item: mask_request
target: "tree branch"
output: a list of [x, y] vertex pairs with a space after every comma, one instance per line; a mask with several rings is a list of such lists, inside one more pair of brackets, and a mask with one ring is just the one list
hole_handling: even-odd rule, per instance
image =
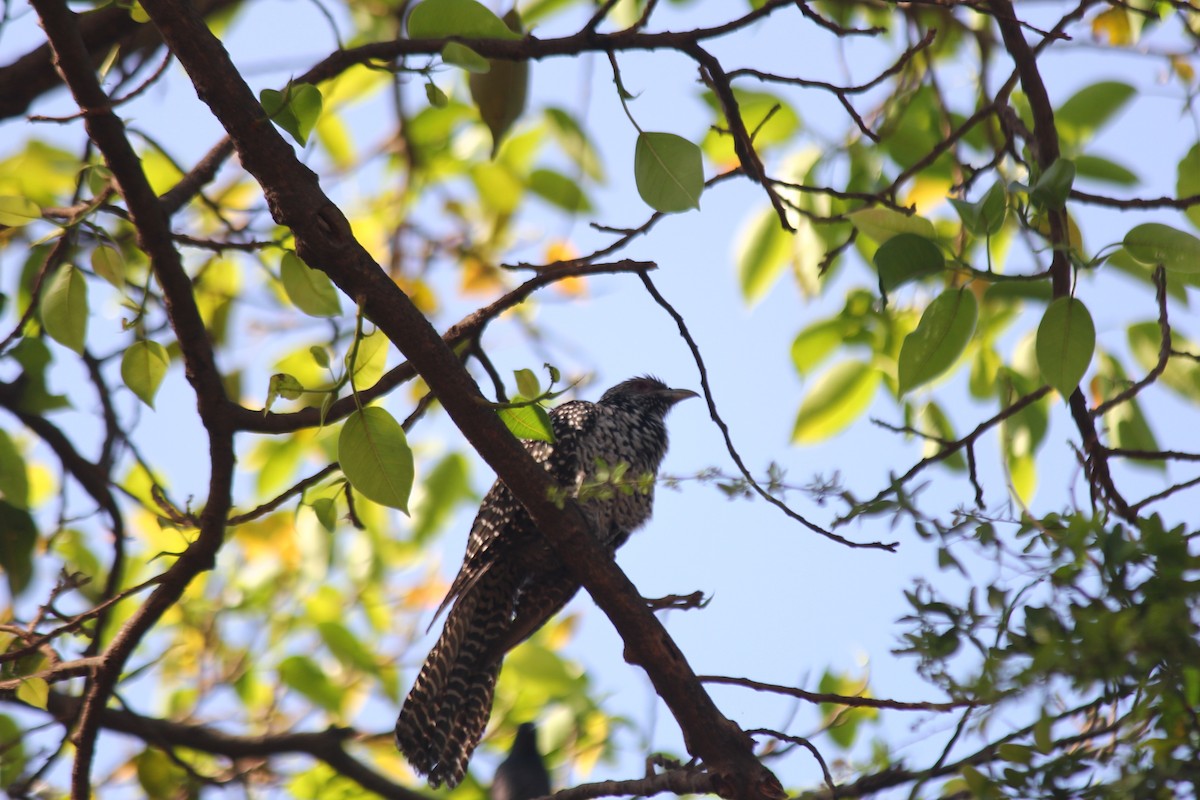
[[292, 149], [267, 121], [263, 110], [219, 43], [194, 9], [177, 0], [146, 0], [144, 7], [197, 87], [197, 95], [208, 104], [233, 140], [243, 166], [262, 184], [274, 219], [294, 231], [298, 254], [310, 265], [325, 272], [399, 348], [430, 387], [467, 439], [517, 496], [573, 576], [580, 581], [613, 622], [625, 642], [628, 659], [642, 666], [682, 727], [688, 750], [705, 761], [723, 795], [744, 799], [782, 797], [782, 789], [773, 775], [754, 758], [749, 737], [719, 712], [678, 649], [628, 580], [589, 532], [586, 521], [574, 503], [560, 509], [550, 497], [551, 480], [487, 407], [482, 395], [449, 346], [354, 238], [347, 220], [320, 189], [315, 174], [298, 161]]

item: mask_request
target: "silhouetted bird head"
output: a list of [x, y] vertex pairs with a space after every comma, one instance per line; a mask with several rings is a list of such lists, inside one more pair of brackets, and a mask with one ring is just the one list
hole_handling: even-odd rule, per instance
[[687, 398], [700, 396], [695, 392], [685, 389], [672, 389], [658, 378], [647, 375], [626, 380], [607, 390], [600, 399], [598, 403], [663, 416], [678, 402]]

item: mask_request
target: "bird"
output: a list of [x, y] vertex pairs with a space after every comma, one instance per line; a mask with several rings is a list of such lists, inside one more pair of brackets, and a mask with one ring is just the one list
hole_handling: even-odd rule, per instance
[[[395, 730], [396, 744], [416, 772], [426, 776], [430, 787], [458, 785], [487, 725], [501, 664], [506, 653], [542, 626], [580, 589], [510, 489], [498, 479], [486, 494], [470, 531], [463, 562], [434, 618], [450, 607], [442, 632], [427, 657], [400, 711]], [[679, 401], [699, 395], [688, 389], [672, 389], [656, 377], [647, 375], [626, 380], [605, 391], [596, 403], [574, 399], [549, 411], [554, 442], [523, 440], [524, 447], [548, 472], [566, 494], [579, 500], [592, 532], [611, 556], [651, 515], [655, 477], [668, 447], [665, 416]]]
[[490, 792], [490, 800], [533, 800], [550, 794], [551, 790], [549, 775], [537, 746], [537, 732], [534, 723], [526, 722], [519, 726], [508, 757], [500, 764], [495, 773]]

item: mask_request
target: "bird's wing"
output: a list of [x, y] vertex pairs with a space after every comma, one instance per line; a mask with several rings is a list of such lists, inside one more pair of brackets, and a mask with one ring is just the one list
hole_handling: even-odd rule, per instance
[[[430, 629], [443, 612], [459, 597], [465, 594], [486, 575], [507, 543], [501, 527], [513, 525], [514, 520], [527, 519], [527, 512], [505, 484], [497, 480], [485, 497], [472, 526], [463, 563], [451, 586], [430, 622]], [[536, 462], [543, 465], [560, 484], [567, 488], [573, 485], [582, 467], [578, 454], [580, 437], [586, 437], [594, 425], [598, 413], [594, 404], [586, 401], [570, 401], [555, 408], [549, 414], [555, 438], [553, 443], [531, 440], [521, 440]]]

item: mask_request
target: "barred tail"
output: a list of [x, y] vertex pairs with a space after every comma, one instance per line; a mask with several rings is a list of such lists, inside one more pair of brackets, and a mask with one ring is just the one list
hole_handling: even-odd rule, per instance
[[512, 621], [513, 592], [506, 587], [476, 585], [456, 602], [447, 619], [442, 634], [427, 658], [401, 711], [395, 731], [397, 745], [415, 771], [427, 775], [431, 786], [456, 786], [462, 778], [468, 761], [486, 729], [501, 663], [495, 652], [494, 642], [503, 636]]

